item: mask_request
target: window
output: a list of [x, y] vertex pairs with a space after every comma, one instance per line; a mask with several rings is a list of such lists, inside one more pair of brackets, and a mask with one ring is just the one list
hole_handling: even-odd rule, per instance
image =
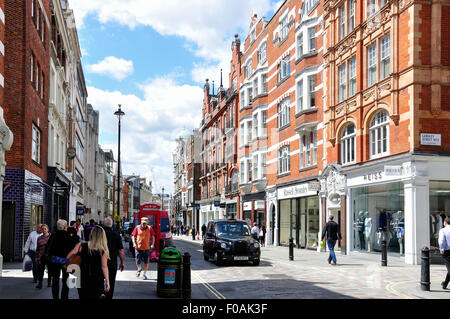
[[303, 56], [303, 33], [300, 33], [297, 37], [297, 58], [299, 58]]
[[78, 157], [79, 161], [83, 163], [84, 159], [83, 160], [84, 154], [84, 148], [78, 135], [77, 133], [76, 136], [76, 156]]
[[303, 80], [299, 80], [301, 81], [297, 82], [297, 112], [299, 112], [303, 110]]
[[252, 122], [251, 120], [247, 122], [247, 143], [245, 144], [249, 144], [252, 140]]
[[356, 94], [356, 57], [353, 57], [349, 62], [348, 66], [349, 72], [348, 70], [349, 76], [349, 95], [350, 97]]
[[252, 163], [251, 159], [247, 159], [247, 182], [251, 182], [252, 180]]
[[281, 128], [289, 124], [290, 122], [290, 98], [286, 98], [279, 104], [278, 109], [278, 127]]
[[267, 76], [266, 74], [262, 74], [261, 78], [262, 88], [262, 92], [260, 93], [267, 93]]
[[313, 165], [316, 165], [317, 163], [317, 132], [315, 129], [312, 134], [313, 135], [312, 152], [313, 157], [312, 162]]
[[373, 15], [376, 11], [376, 0], [367, 0], [368, 6], [367, 10], [368, 14], [368, 16], [369, 16]]
[[356, 134], [355, 125], [352, 123], [346, 126], [343, 131], [341, 137], [341, 163], [344, 164], [354, 163], [355, 161]]
[[242, 91], [240, 95], [241, 95], [240, 99], [241, 103], [241, 108], [246, 106], [245, 103], [245, 91]]
[[377, 62], [376, 45], [377, 44], [374, 44], [368, 48], [368, 87], [369, 87], [376, 83], [377, 79], [376, 80], [377, 65], [376, 67]]
[[35, 79], [35, 88], [37, 92], [39, 89], [39, 76], [40, 70], [39, 65], [40, 64], [36, 63], [35, 74], [36, 78]]
[[340, 20], [339, 30], [340, 34], [340, 40], [344, 38], [345, 36], [345, 26], [346, 22], [345, 17], [345, 5], [343, 5], [343, 6], [339, 8]]
[[287, 57], [283, 58], [280, 64], [279, 63], [278, 74], [278, 78], [279, 82], [283, 80], [290, 75], [290, 56], [288, 55]]
[[380, 56], [381, 54], [380, 73], [380, 80], [382, 80], [388, 77], [390, 73], [390, 39], [389, 35], [381, 39], [380, 49], [381, 51]]
[[256, 139], [258, 136], [258, 113], [257, 113], [253, 115], [253, 134]]
[[348, 30], [350, 32], [352, 32], [354, 30], [355, 24], [355, 0], [349, 0], [348, 4], [349, 10]]
[[253, 158], [253, 176], [254, 180], [257, 180], [259, 178], [258, 171], [258, 155], [254, 155]]
[[279, 174], [282, 174], [290, 172], [290, 148], [289, 146], [285, 146], [279, 150], [279, 164], [278, 171], [279, 169]]
[[247, 97], [248, 99], [247, 104], [248, 106], [252, 105], [253, 96], [252, 94], [252, 90], [253, 92], [252, 88], [248, 88], [247, 91]]
[[344, 64], [338, 68], [339, 76], [339, 102], [341, 102], [345, 100], [346, 98], [346, 91], [347, 87], [346, 82], [346, 65]]
[[34, 56], [35, 55], [31, 54], [30, 63], [30, 82], [33, 83], [34, 79]]
[[258, 52], [258, 57], [260, 65], [261, 64], [266, 61], [267, 51], [267, 46], [265, 42], [260, 48]]
[[299, 146], [300, 146], [299, 155], [299, 161], [300, 159], [299, 167], [300, 169], [309, 167], [317, 164], [317, 134], [316, 130], [311, 132], [309, 131], [300, 135]]
[[262, 123], [263, 133], [262, 131], [263, 136], [267, 136], [267, 111], [265, 110], [261, 112], [262, 116]]
[[370, 123], [369, 133], [370, 145], [370, 154], [371, 158], [374, 158], [386, 155], [389, 153], [389, 116], [387, 111], [383, 110], [377, 113], [376, 113]]
[[310, 52], [314, 50], [315, 50], [315, 28], [313, 27], [308, 29], [309, 49]]
[[246, 65], [245, 69], [245, 73], [247, 79], [248, 78], [251, 76], [252, 72], [252, 59], [250, 59]]
[[257, 31], [253, 30], [250, 35], [251, 43], [253, 43], [255, 41], [256, 37], [256, 32]]
[[258, 80], [256, 77], [253, 82], [253, 94], [256, 98], [258, 95]]
[[266, 178], [266, 155], [264, 152], [262, 155], [261, 153], [262, 160], [261, 158], [262, 173], [262, 177], [263, 179]]
[[285, 40], [288, 36], [288, 17], [287, 15], [281, 20], [280, 24], [281, 34], [281, 41]]
[[245, 135], [244, 128], [245, 127], [243, 122], [240, 126], [240, 143], [242, 147], [245, 144], [244, 137], [245, 136], [244, 133]]
[[315, 107], [315, 75], [312, 75], [308, 77], [309, 85], [309, 107], [311, 108]]
[[33, 123], [32, 128], [32, 160], [37, 163], [39, 164], [40, 162], [40, 131]]

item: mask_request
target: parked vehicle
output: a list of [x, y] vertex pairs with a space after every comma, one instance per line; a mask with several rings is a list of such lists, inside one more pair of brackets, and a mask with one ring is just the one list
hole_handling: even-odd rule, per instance
[[203, 251], [204, 259], [214, 261], [217, 265], [221, 265], [224, 261], [251, 261], [256, 267], [260, 262], [260, 255], [261, 255], [259, 242], [251, 236], [251, 229], [246, 221], [230, 219], [228, 220], [213, 220], [208, 223], [205, 237], [203, 243]]

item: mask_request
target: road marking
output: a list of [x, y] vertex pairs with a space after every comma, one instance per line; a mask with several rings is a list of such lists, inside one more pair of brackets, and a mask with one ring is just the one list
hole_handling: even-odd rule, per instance
[[404, 294], [397, 291], [394, 287], [402, 284], [415, 283], [420, 282], [418, 281], [404, 281], [402, 282], [396, 282], [388, 284], [385, 288], [388, 291], [404, 299], [414, 299], [414, 298]]
[[198, 275], [194, 273], [192, 273], [194, 277], [202, 283], [212, 294], [216, 296], [217, 299], [226, 299], [226, 297], [224, 296], [211, 285], [204, 280]]

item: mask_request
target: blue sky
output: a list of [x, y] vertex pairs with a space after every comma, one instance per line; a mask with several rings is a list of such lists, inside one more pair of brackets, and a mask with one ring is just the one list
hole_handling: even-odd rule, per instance
[[69, 0], [70, 7], [74, 10], [80, 43], [83, 55], [82, 61], [88, 90], [88, 102], [100, 112], [100, 131], [99, 144], [105, 149], [112, 149], [117, 155], [117, 121], [113, 115], [119, 103], [126, 114], [123, 124], [121, 156], [124, 174], [139, 174], [153, 181], [153, 192], [160, 192], [163, 186], [169, 192], [173, 191], [173, 170], [172, 155], [176, 138], [185, 130], [190, 131], [200, 125], [203, 95], [202, 90], [205, 78], [219, 82], [221, 67], [226, 81], [231, 57], [231, 43], [234, 39], [234, 34], [238, 33], [242, 41], [245, 39], [253, 12], [269, 19], [283, 1], [263, 0], [122, 0]]

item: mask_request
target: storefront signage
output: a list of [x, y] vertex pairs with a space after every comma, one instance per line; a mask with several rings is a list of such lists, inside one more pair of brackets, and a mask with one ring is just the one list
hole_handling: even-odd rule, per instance
[[370, 172], [363, 175], [364, 182], [365, 181], [376, 181], [384, 179], [383, 178], [383, 174], [382, 176], [383, 171], [377, 171], [375, 172]]
[[255, 209], [264, 209], [265, 207], [265, 201], [256, 201], [255, 204]]
[[278, 199], [283, 199], [301, 197], [317, 195], [317, 187], [313, 186], [315, 185], [311, 183], [304, 183], [304, 184], [278, 189]]
[[214, 201], [214, 206], [216, 207], [220, 207], [220, 201]]
[[441, 134], [433, 134], [421, 133], [420, 137], [421, 145], [437, 146], [441, 146]]
[[402, 166], [398, 165], [396, 166], [384, 166], [384, 170], [385, 176], [401, 176], [402, 174]]
[[85, 212], [84, 208], [77, 208], [76, 211], [76, 215], [79, 216], [83, 216]]
[[252, 210], [252, 203], [250, 202], [245, 202], [243, 205], [243, 210], [247, 211]]

